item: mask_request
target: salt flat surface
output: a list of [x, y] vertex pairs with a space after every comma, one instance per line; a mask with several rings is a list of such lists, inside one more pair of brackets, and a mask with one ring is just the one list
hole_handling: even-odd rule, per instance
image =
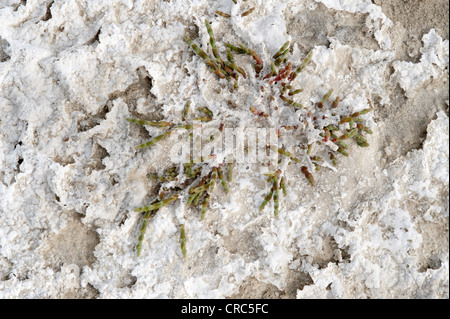
[[[405, 25], [386, 15], [386, 8], [365, 0], [336, 1], [255, 0], [185, 1], [8, 0], [0, 2], [0, 209], [0, 298], [405, 298], [449, 298], [448, 220], [449, 216], [449, 140], [448, 91], [449, 41], [438, 24], [412, 40]], [[366, 117], [372, 131], [367, 149], [351, 145], [350, 156], [339, 161], [338, 167], [313, 173], [318, 184], [312, 188], [296, 165], [285, 166], [289, 194], [282, 199], [280, 214], [274, 219], [271, 204], [261, 212], [257, 210], [269, 188], [257, 165], [237, 165], [229, 193], [215, 191], [205, 219], [201, 221], [198, 209], [187, 208], [181, 200], [159, 210], [149, 223], [140, 258], [135, 250], [142, 215], [132, 211], [154, 199], [156, 183], [145, 175], [169, 168], [172, 141], [162, 142], [149, 149], [136, 151], [134, 147], [159, 131], [137, 127], [124, 120], [131, 115], [154, 120], [178, 121], [188, 98], [195, 107], [206, 106], [237, 127], [250, 127], [256, 119], [248, 109], [249, 104], [266, 108], [249, 60], [241, 60], [249, 76], [232, 95], [182, 39], [186, 32], [205, 49], [210, 41], [203, 22], [209, 18], [222, 54], [225, 42], [244, 43], [258, 51], [265, 62], [286, 40], [292, 43], [292, 61], [299, 61], [311, 50], [314, 58], [297, 81], [304, 90], [299, 98], [305, 105], [318, 102], [330, 87], [342, 98], [342, 105], [348, 113], [363, 110], [371, 99], [375, 109]], [[184, 259], [179, 244], [179, 224], [185, 224], [188, 254]], [[287, 134], [281, 138], [287, 148], [298, 145], [296, 138]], [[231, 19], [215, 15], [216, 10], [231, 14]], [[226, 102], [231, 99], [239, 106], [233, 110]], [[255, 10], [246, 17], [240, 15], [254, 6]], [[271, 120], [280, 121], [283, 115], [276, 115]]]

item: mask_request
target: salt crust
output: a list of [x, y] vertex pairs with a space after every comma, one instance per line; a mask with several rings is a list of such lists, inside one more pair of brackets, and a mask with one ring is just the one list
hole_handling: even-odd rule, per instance
[[[0, 63], [0, 267], [0, 298], [63, 298], [67, 292], [92, 286], [98, 291], [97, 298], [220, 298], [232, 296], [247, 279], [252, 277], [283, 290], [295, 276], [310, 276], [311, 282], [297, 290], [296, 298], [386, 298], [391, 297], [448, 298], [448, 251], [436, 248], [449, 243], [424, 231], [428, 226], [442, 234], [448, 219], [448, 116], [442, 111], [429, 125], [424, 147], [400, 157], [382, 171], [373, 146], [367, 155], [357, 151], [353, 162], [342, 164], [338, 172], [327, 171], [322, 177], [344, 174], [339, 188], [324, 183], [311, 190], [302, 179], [290, 180], [290, 193], [277, 221], [268, 212], [256, 214], [255, 210], [266, 190], [264, 184], [255, 184], [255, 176], [239, 173], [231, 195], [218, 194], [209, 214], [210, 220], [203, 224], [195, 213], [185, 214], [181, 203], [160, 210], [149, 226], [141, 258], [137, 259], [134, 252], [139, 218], [132, 210], [147, 200], [151, 186], [145, 176], [147, 172], [164, 166], [164, 146], [140, 153], [133, 150], [139, 138], [124, 120], [130, 113], [130, 106], [123, 95], [111, 101], [104, 119], [99, 114], [114, 92], [122, 92], [138, 80], [136, 69], [142, 66], [153, 80], [152, 98], [139, 97], [138, 111], [161, 106], [161, 114], [170, 120], [178, 118], [187, 96], [196, 104], [208, 103], [214, 112], [223, 107], [212, 92], [217, 80], [199, 59], [195, 59], [182, 40], [183, 32], [195, 24], [200, 31], [198, 41], [206, 45], [209, 39], [203, 28], [203, 19], [217, 10], [231, 12], [231, 31], [243, 40], [253, 44], [266, 58], [290, 37], [286, 28], [285, 8], [292, 4], [300, 14], [309, 8], [292, 1], [252, 1], [258, 9], [246, 19], [239, 16], [247, 4], [233, 5], [231, 1], [173, 1], [156, 4], [146, 1], [54, 1], [51, 7], [51, 20], [40, 21], [46, 10], [46, 1], [30, 0], [15, 11], [12, 0], [0, 6], [0, 39], [9, 43], [8, 60]], [[322, 1], [329, 9], [367, 13], [371, 19], [366, 20], [381, 48], [373, 51], [347, 45], [331, 38], [329, 47], [315, 46], [313, 62], [301, 82], [312, 103], [332, 85], [345, 97], [341, 104], [352, 112], [365, 108], [371, 94], [379, 96], [382, 103], [389, 103], [390, 84], [383, 75], [391, 62], [395, 70], [392, 77], [411, 98], [419, 86], [448, 72], [448, 40], [443, 41], [433, 29], [424, 36], [420, 63], [393, 61], [389, 32], [391, 22], [372, 1]], [[94, 251], [96, 261], [91, 264], [49, 264], [45, 253], [50, 236], [70, 227], [75, 214], [98, 234], [99, 242]], [[178, 224], [181, 220], [186, 225], [188, 258], [183, 260], [178, 243]], [[233, 42], [227, 23], [216, 20], [213, 25], [218, 38]], [[251, 87], [255, 80], [250, 79], [237, 103], [259, 102]], [[252, 234], [233, 248], [229, 241], [244, 234]], [[305, 54], [295, 45], [293, 55], [298, 59]], [[426, 265], [430, 250], [437, 265]], [[238, 115], [244, 124], [251, 119], [243, 112]], [[372, 122], [375, 133], [371, 145], [377, 145], [376, 123]], [[97, 157], [100, 149], [106, 150], [107, 156]], [[361, 178], [352, 184], [355, 171]], [[425, 207], [417, 214], [415, 207]], [[97, 42], [94, 38], [101, 26]], [[287, 139], [288, 146], [296, 143]]]

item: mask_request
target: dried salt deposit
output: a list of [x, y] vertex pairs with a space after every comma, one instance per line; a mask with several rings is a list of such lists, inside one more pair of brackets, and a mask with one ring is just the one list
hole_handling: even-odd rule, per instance
[[[93, 0], [4, 0], [0, 1], [0, 223], [0, 298], [439, 298], [449, 298], [449, 148], [448, 83], [449, 50], [448, 33], [448, 1], [432, 1], [423, 9], [421, 19], [408, 19], [395, 5], [365, 0], [255, 0], [241, 1], [175, 0], [169, 1], [127, 0], [106, 1]], [[145, 175], [168, 167], [171, 142], [164, 142], [139, 152], [133, 148], [158, 132], [131, 125], [124, 119], [134, 114], [157, 120], [179, 118], [187, 99], [238, 120], [241, 127], [251, 126], [254, 117], [246, 106], [233, 111], [226, 103], [232, 95], [226, 90], [215, 93], [221, 83], [182, 39], [185, 32], [190, 32], [194, 40], [206, 49], [209, 39], [203, 24], [206, 17], [211, 21], [218, 43], [239, 42], [250, 44], [267, 58], [289, 39], [293, 45], [292, 60], [299, 61], [312, 49], [314, 57], [299, 82], [304, 90], [299, 98], [306, 104], [316, 102], [330, 87], [343, 98], [342, 104], [353, 112], [367, 107], [367, 98], [373, 101], [374, 109], [367, 118], [373, 131], [367, 148], [351, 147], [350, 156], [340, 161], [337, 169], [324, 169], [314, 174], [318, 184], [312, 189], [296, 165], [286, 166], [289, 195], [282, 199], [279, 217], [275, 219], [271, 209], [257, 210], [269, 188], [256, 165], [237, 166], [229, 194], [215, 191], [206, 219], [201, 222], [198, 211], [185, 207], [181, 200], [159, 210], [148, 226], [141, 257], [137, 258], [135, 249], [141, 215], [132, 210], [154, 199], [156, 183]], [[255, 79], [250, 77], [233, 97], [239, 106], [258, 103]], [[179, 223], [186, 225], [187, 256], [184, 260], [179, 243]], [[213, 15], [216, 9], [231, 14], [231, 19]], [[257, 8], [244, 18], [241, 13], [253, 7]], [[286, 136], [284, 142], [295, 146], [296, 141]]]

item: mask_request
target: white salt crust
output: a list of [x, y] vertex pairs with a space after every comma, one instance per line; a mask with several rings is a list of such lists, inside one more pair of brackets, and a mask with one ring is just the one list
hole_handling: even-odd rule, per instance
[[[168, 167], [169, 142], [137, 153], [133, 148], [144, 140], [143, 132], [124, 120], [134, 111], [145, 117], [157, 115], [170, 121], [179, 119], [187, 98], [191, 99], [193, 108], [204, 105], [231, 118], [241, 127], [252, 126], [254, 119], [246, 104], [266, 106], [259, 97], [258, 80], [250, 76], [233, 96], [226, 90], [215, 93], [221, 82], [182, 40], [187, 30], [197, 35], [194, 40], [205, 48], [210, 40], [203, 23], [206, 16], [211, 22], [221, 51], [225, 42], [250, 44], [266, 61], [288, 39], [293, 45], [292, 60], [299, 61], [306, 55], [305, 43], [299, 43], [288, 27], [295, 16], [305, 16], [322, 2], [332, 13], [366, 14], [367, 41], [376, 39], [377, 50], [348, 43], [337, 37], [329, 39], [329, 46], [313, 44], [313, 60], [297, 80], [304, 91], [299, 98], [305, 104], [316, 103], [329, 88], [342, 97], [341, 106], [346, 113], [364, 110], [374, 96], [383, 107], [389, 107], [393, 88], [397, 83], [411, 99], [430, 82], [448, 78], [449, 46], [433, 28], [423, 36], [419, 63], [396, 60], [391, 37], [392, 23], [377, 5], [363, 0], [280, 1], [276, 0], [232, 1], [181, 0], [166, 2], [137, 1], [53, 0], [50, 20], [43, 19], [50, 1], [30, 0], [24, 6], [10, 0], [0, 3], [0, 201], [0, 298], [63, 298], [73, 296], [103, 298], [222, 298], [238, 296], [243, 287], [255, 281], [262, 283], [254, 290], [272, 287], [280, 297], [299, 277], [303, 280], [289, 297], [309, 298], [448, 298], [448, 187], [449, 161], [448, 114], [440, 110], [429, 124], [423, 146], [386, 163], [383, 153], [382, 126], [372, 113], [365, 116], [374, 133], [369, 138], [370, 148], [351, 148], [349, 159], [341, 160], [337, 169], [323, 169], [317, 176], [318, 185], [311, 189], [297, 166], [286, 167], [289, 195], [281, 200], [281, 212], [275, 220], [270, 203], [262, 213], [257, 210], [269, 188], [261, 173], [255, 166], [236, 168], [230, 194], [216, 191], [204, 222], [196, 211], [179, 202], [159, 210], [149, 223], [140, 259], [134, 250], [141, 218], [133, 209], [148, 202], [155, 184], [145, 174]], [[187, 258], [183, 259], [178, 240], [180, 223], [186, 224]], [[232, 96], [241, 108], [230, 110], [226, 103]], [[298, 143], [287, 135], [282, 138], [288, 149]], [[216, 9], [233, 15], [228, 19], [213, 16]], [[144, 91], [145, 75], [151, 77], [151, 92]], [[248, 59], [240, 60], [248, 73], [253, 73]], [[246, 18], [239, 15], [251, 7], [258, 8]], [[72, 231], [79, 218], [81, 233]], [[318, 137], [311, 132], [310, 143]], [[393, 75], [385, 76], [392, 65]], [[159, 130], [149, 129], [150, 136]]]

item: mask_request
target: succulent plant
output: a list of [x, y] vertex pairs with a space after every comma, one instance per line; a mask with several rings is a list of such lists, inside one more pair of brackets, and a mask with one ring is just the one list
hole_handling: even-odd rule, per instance
[[[299, 139], [298, 147], [303, 151], [299, 154], [294, 154], [278, 144], [267, 144], [265, 149], [279, 155], [290, 163], [299, 164], [299, 170], [312, 187], [316, 182], [311, 171], [318, 170], [324, 166], [336, 166], [338, 155], [348, 156], [348, 145], [345, 141], [354, 140], [358, 146], [365, 147], [369, 145], [364, 135], [373, 133], [364, 123], [363, 116], [372, 109], [368, 108], [342, 116], [343, 111], [338, 112], [340, 99], [338, 95], [328, 104], [334, 89], [329, 89], [315, 105], [306, 107], [295, 98], [303, 89], [295, 87], [295, 79], [307, 66], [313, 56], [311, 51], [297, 66], [289, 60], [290, 42], [284, 43], [278, 51], [273, 54], [271, 61], [266, 64], [254, 50], [243, 44], [225, 43], [226, 61], [221, 57], [210, 21], [205, 18], [205, 25], [210, 41], [212, 56], [201, 48], [186, 34], [183, 39], [193, 51], [219, 79], [228, 80], [230, 92], [236, 92], [240, 81], [245, 81], [247, 75], [243, 68], [237, 65], [233, 54], [248, 55], [253, 61], [254, 76], [262, 93], [266, 90], [270, 100], [279, 99], [282, 104], [293, 109], [299, 117], [304, 119], [303, 129], [297, 125], [283, 125], [275, 128], [279, 139], [281, 131], [305, 137], [312, 132], [318, 134], [313, 142], [308, 142], [308, 138]], [[210, 164], [203, 158], [191, 158], [182, 165], [176, 165], [161, 173], [149, 173], [149, 177], [162, 183], [175, 182], [176, 186], [169, 189], [162, 187], [157, 197], [149, 204], [135, 209], [135, 212], [143, 214], [136, 251], [140, 256], [145, 232], [150, 216], [161, 208], [179, 199], [186, 201], [187, 206], [200, 206], [200, 218], [204, 220], [213, 192], [218, 181], [226, 192], [230, 191], [228, 184], [232, 180], [233, 162], [226, 162]], [[195, 108], [200, 113], [190, 119], [191, 103], [189, 99], [184, 106], [180, 123], [175, 123], [164, 121], [150, 121], [134, 118], [126, 118], [130, 123], [155, 127], [166, 131], [148, 141], [137, 146], [137, 151], [164, 141], [175, 131], [188, 133], [192, 140], [192, 129], [214, 120], [219, 121], [218, 134], [222, 134], [224, 125], [207, 106]], [[287, 196], [287, 186], [288, 178], [282, 168], [277, 166], [282, 159], [268, 164], [269, 172], [265, 174], [271, 190], [263, 199], [258, 211], [263, 210], [269, 202], [273, 201], [274, 217], [278, 216], [280, 209], [280, 194]], [[186, 257], [186, 234], [184, 224], [180, 224], [180, 243], [183, 256]], [[261, 111], [253, 104], [247, 108], [256, 117], [270, 118], [270, 114]], [[228, 104], [231, 110], [236, 107], [235, 102], [229, 99]], [[217, 135], [206, 136], [208, 142], [215, 140]], [[219, 16], [227, 18], [228, 14], [221, 12], [215, 12]], [[269, 65], [266, 76], [260, 76], [265, 69], [265, 65]], [[250, 15], [254, 8], [242, 13], [242, 16]]]

